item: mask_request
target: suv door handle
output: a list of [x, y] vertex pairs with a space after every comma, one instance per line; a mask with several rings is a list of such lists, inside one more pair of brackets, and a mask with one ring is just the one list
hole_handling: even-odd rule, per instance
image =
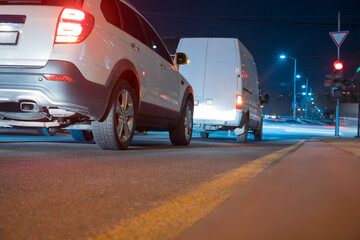
[[166, 65], [162, 64], [160, 64], [160, 65], [162, 69], [166, 69]]
[[139, 51], [139, 47], [134, 43], [132, 43], [131, 46], [135, 51]]

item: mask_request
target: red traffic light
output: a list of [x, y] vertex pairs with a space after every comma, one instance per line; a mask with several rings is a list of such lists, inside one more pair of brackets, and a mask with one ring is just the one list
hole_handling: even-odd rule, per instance
[[343, 65], [342, 62], [338, 61], [335, 61], [333, 65], [336, 70], [342, 70], [343, 69]]

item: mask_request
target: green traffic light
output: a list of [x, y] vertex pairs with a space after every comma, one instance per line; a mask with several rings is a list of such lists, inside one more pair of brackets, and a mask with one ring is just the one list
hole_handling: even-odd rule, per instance
[[360, 67], [355, 71], [358, 73], [360, 72]]

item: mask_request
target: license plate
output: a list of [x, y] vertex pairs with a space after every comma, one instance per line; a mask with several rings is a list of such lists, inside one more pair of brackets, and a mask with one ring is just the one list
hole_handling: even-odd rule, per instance
[[15, 31], [0, 31], [0, 45], [17, 45], [18, 40], [19, 32]]

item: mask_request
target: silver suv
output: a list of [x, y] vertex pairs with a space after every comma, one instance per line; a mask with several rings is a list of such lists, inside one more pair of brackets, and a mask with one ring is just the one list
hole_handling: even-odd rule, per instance
[[104, 149], [126, 149], [130, 145], [135, 131], [169, 131], [171, 142], [176, 145], [186, 145], [190, 143], [192, 135], [193, 102], [194, 96], [191, 86], [178, 72], [178, 66], [188, 62], [186, 54], [178, 52], [175, 56], [175, 64], [158, 35], [148, 22], [130, 5], [122, 0], [0, 0], [0, 125], [4, 126], [72, 129], [73, 136], [77, 139], [90, 140], [92, 133], [97, 144]]

